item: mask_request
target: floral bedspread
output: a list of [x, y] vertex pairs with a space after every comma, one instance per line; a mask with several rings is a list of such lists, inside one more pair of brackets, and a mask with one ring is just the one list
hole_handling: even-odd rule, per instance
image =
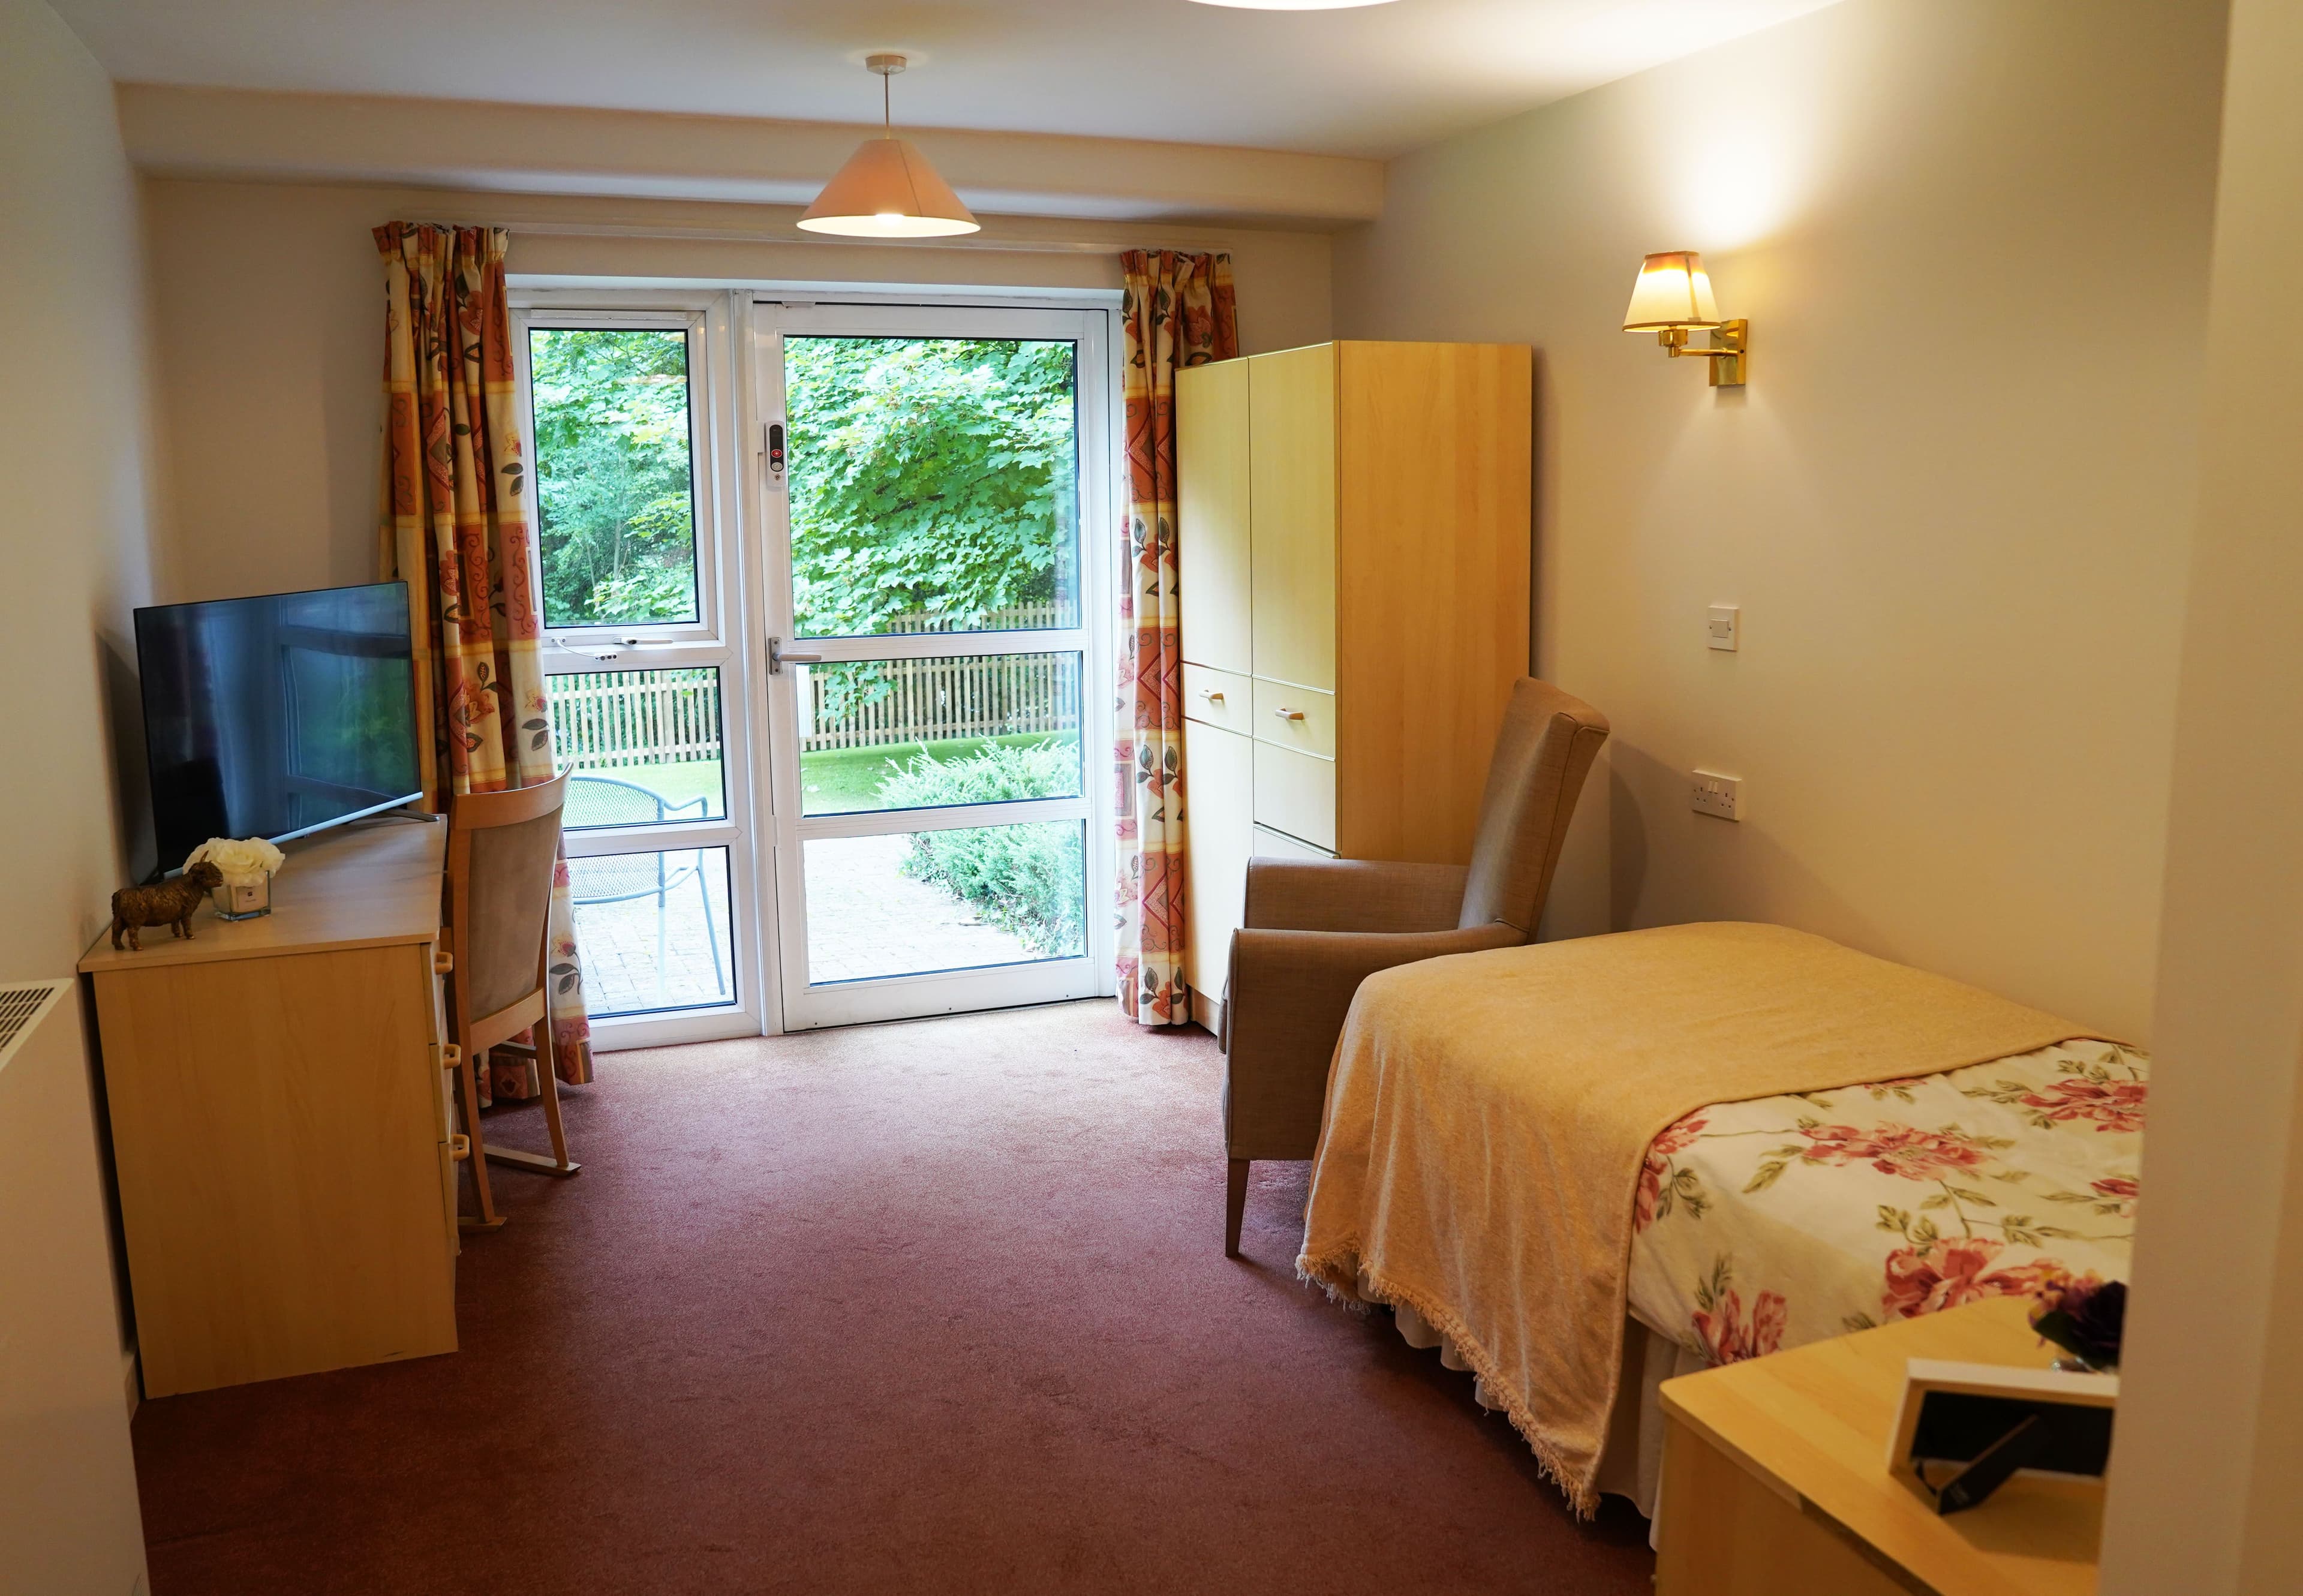
[[2125, 1279], [2129, 1269], [2149, 1062], [2141, 1052], [2104, 1043], [2080, 1040], [1944, 1074], [1849, 1089], [1711, 1106], [1675, 1123], [1649, 1145], [1638, 1193], [1628, 1293], [1636, 1315], [1719, 1364], [1997, 1296], [2029, 1293], [2059, 1278]]

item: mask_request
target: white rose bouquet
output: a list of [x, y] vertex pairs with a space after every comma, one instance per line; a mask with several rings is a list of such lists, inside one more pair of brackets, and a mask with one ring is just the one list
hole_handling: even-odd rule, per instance
[[213, 838], [196, 848], [185, 859], [186, 867], [203, 860], [215, 865], [228, 885], [249, 885], [284, 867], [284, 854], [272, 843], [259, 839], [234, 840]]

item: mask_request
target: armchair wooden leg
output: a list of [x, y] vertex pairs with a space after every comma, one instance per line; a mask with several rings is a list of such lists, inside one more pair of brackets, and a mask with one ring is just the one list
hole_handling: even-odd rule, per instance
[[556, 1039], [553, 1034], [549, 1013], [536, 1027], [539, 1076], [553, 1159], [560, 1170], [573, 1174], [578, 1167], [569, 1160], [556, 1076]]
[[1240, 1242], [1251, 1161], [1244, 1159], [1230, 1159], [1227, 1166], [1227, 1210], [1225, 1254], [1229, 1257], [1240, 1257]]
[[553, 1154], [550, 1158], [519, 1149], [490, 1147], [485, 1155], [510, 1165], [561, 1177], [570, 1177], [579, 1172], [582, 1166], [569, 1160], [557, 1086], [556, 1064], [548, 1018], [536, 1026], [538, 1085], [543, 1096]]
[[475, 1070], [478, 1067], [474, 1059], [460, 1048], [456, 1062], [466, 1128], [471, 1143], [472, 1156], [468, 1160], [481, 1214], [477, 1220], [460, 1216], [459, 1225], [467, 1229], [493, 1229], [502, 1227], [505, 1220], [494, 1207], [486, 1165], [487, 1152], [482, 1129]]

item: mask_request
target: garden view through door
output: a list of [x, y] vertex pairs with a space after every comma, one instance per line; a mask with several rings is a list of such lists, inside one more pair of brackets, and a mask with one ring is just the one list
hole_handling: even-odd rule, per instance
[[1092, 823], [1109, 696], [1090, 669], [1102, 642], [1101, 583], [1083, 573], [1082, 506], [1107, 503], [1108, 409], [1102, 313], [1076, 310], [759, 304], [755, 334], [763, 426], [770, 751], [784, 1025], [790, 1028], [1092, 995], [1108, 988], [1109, 916], [1089, 910], [1109, 872], [1104, 828]]

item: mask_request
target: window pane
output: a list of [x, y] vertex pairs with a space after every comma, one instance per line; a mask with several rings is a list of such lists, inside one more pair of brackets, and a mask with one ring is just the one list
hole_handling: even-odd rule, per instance
[[713, 668], [554, 674], [546, 678], [557, 768], [571, 774], [563, 822], [571, 830], [724, 818], [726, 811], [722, 756], [720, 671]]
[[704, 849], [577, 857], [568, 860], [585, 994], [590, 1014], [601, 1018], [734, 1002], [736, 998], [729, 916], [728, 849]]
[[687, 334], [677, 329], [533, 329], [530, 337], [538, 528], [544, 623], [551, 627], [691, 621], [698, 619]]
[[784, 342], [795, 617], [801, 635], [841, 636], [1065, 628], [1078, 625], [1076, 346], [1065, 341], [787, 336]]
[[800, 756], [803, 814], [810, 815], [1080, 795], [1080, 654], [1020, 654], [852, 663], [799, 667]]
[[1084, 822], [1057, 821], [865, 837], [810, 840], [804, 844], [809, 980], [811, 984], [1083, 956], [1084, 950]]

